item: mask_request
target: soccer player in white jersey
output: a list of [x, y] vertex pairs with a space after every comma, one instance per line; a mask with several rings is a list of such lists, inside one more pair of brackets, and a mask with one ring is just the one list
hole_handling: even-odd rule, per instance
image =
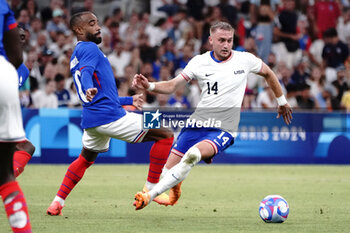
[[[13, 156], [15, 149], [17, 143], [24, 141], [25, 137], [25, 133], [23, 127], [21, 111], [18, 90], [18, 76], [15, 67], [18, 68], [23, 61], [22, 50], [20, 44], [20, 39], [14, 14], [10, 9], [8, 4], [5, 0], [0, 0], [0, 68], [1, 72], [0, 77], [0, 195], [3, 201], [7, 217], [13, 232], [32, 232], [31, 227], [26, 200], [22, 191], [14, 176], [13, 169]], [[5, 229], [1, 229], [1, 232], [8, 231]], [[4, 55], [7, 54], [7, 60]]]
[[171, 154], [163, 170], [163, 177], [157, 185], [149, 192], [138, 192], [135, 196], [135, 202], [136, 210], [141, 209], [148, 205], [156, 196], [170, 189], [169, 198], [172, 205], [176, 203], [180, 196], [181, 192], [180, 184], [187, 177], [192, 167], [202, 160], [210, 163], [212, 158], [217, 154], [223, 151], [229, 146], [233, 144], [239, 122], [239, 114], [247, 82], [247, 77], [249, 73], [255, 73], [264, 77], [267, 83], [271, 88], [277, 98], [278, 105], [278, 118], [282, 116], [286, 124], [290, 124], [292, 117], [292, 111], [284, 96], [277, 77], [273, 72], [262, 60], [247, 52], [232, 51], [234, 30], [228, 23], [223, 22], [219, 22], [211, 25], [209, 41], [212, 46], [213, 50], [196, 56], [190, 61], [181, 74], [171, 80], [153, 83], [149, 83], [145, 77], [141, 74], [135, 75], [132, 85], [139, 89], [145, 89], [159, 93], [168, 94], [173, 93], [176, 89], [181, 88], [188, 82], [193, 79], [197, 79], [202, 90], [201, 94], [201, 98], [194, 113], [191, 115], [191, 119], [199, 121], [206, 120], [211, 117], [215, 117], [223, 123], [218, 127], [214, 128], [183, 128], [171, 152]]

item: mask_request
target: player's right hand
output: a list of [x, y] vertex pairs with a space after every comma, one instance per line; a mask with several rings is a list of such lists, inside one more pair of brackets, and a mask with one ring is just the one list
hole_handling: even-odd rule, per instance
[[86, 92], [86, 97], [89, 102], [91, 102], [98, 92], [97, 88], [89, 88]]
[[284, 121], [288, 126], [291, 122], [293, 117], [292, 116], [292, 110], [289, 104], [288, 103], [282, 106], [279, 106], [277, 111], [278, 113], [277, 117], [278, 119], [281, 115], [282, 116]]
[[149, 88], [149, 83], [146, 77], [141, 74], [136, 74], [134, 77], [134, 78], [132, 82], [132, 87], [136, 88], [137, 89], [143, 90], [147, 90], [148, 86]]

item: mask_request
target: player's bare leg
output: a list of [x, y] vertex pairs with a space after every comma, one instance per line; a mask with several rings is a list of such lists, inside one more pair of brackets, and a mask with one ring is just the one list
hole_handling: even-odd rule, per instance
[[193, 166], [194, 166], [201, 160], [205, 160], [211, 157], [215, 154], [214, 148], [208, 143], [204, 141], [202, 141], [191, 147], [185, 154], [179, 163], [170, 169], [164, 177], [150, 192], [142, 194], [140, 192], [135, 195], [135, 201], [134, 205], [136, 206], [136, 210], [142, 209], [150, 203], [155, 197], [178, 184], [184, 180], [188, 175]]

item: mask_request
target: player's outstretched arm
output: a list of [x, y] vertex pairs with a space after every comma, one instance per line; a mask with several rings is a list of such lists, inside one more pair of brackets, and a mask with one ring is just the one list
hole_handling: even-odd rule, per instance
[[266, 81], [271, 88], [275, 95], [277, 99], [278, 105], [278, 113], [277, 117], [278, 119], [281, 115], [283, 118], [285, 123], [288, 125], [291, 123], [292, 117], [292, 110], [285, 97], [283, 94], [282, 89], [277, 77], [271, 69], [263, 62], [261, 71], [258, 74], [264, 77]]
[[136, 74], [131, 85], [137, 89], [152, 91], [158, 93], [165, 94], [169, 94], [173, 93], [177, 89], [186, 85], [186, 80], [180, 75], [168, 81], [154, 82], [148, 82], [147, 78], [145, 77], [141, 74]]

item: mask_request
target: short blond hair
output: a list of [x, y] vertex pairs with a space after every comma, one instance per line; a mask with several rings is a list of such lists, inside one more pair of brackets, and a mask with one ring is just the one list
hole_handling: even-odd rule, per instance
[[217, 31], [219, 29], [229, 31], [234, 31], [233, 27], [228, 23], [227, 22], [219, 21], [220, 22], [216, 22], [211, 25], [210, 30], [210, 35], [211, 35]]

